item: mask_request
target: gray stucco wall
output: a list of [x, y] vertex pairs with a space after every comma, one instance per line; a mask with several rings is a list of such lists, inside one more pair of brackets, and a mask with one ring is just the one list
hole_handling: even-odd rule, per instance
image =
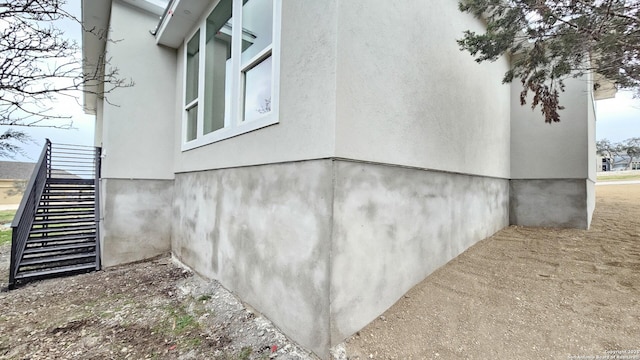
[[461, 38], [464, 30], [484, 31], [485, 24], [471, 15], [459, 12], [456, 0], [383, 1], [349, 0], [338, 2], [336, 82], [335, 90], [336, 96], [335, 157], [494, 177], [508, 178], [510, 169], [510, 86], [502, 84], [501, 79], [510, 66], [506, 56], [492, 62], [477, 64], [469, 53], [460, 50], [455, 40]]
[[542, 179], [538, 180], [510, 180], [510, 224], [516, 225], [588, 229], [595, 202], [593, 183], [587, 179]]
[[171, 249], [170, 237], [171, 233], [171, 207], [173, 196], [173, 180], [145, 180], [101, 179], [102, 208], [101, 219], [101, 241], [102, 263], [105, 267], [146, 259], [159, 255], [169, 253]]
[[589, 137], [589, 129], [594, 127], [595, 119], [589, 116], [590, 85], [586, 77], [566, 80], [566, 92], [562, 92], [559, 99], [560, 103], [566, 109], [559, 111], [561, 122], [551, 124], [545, 123], [539, 108], [532, 110], [530, 105], [533, 96], [531, 94], [527, 104], [520, 106], [520, 93], [523, 85], [518, 81], [514, 81], [511, 85], [512, 96], [511, 109], [511, 131], [510, 142], [511, 162], [510, 179], [587, 179], [593, 166], [593, 162], [589, 162], [593, 155], [589, 154], [590, 146], [595, 146], [595, 138], [593, 134]]
[[339, 343], [383, 312], [408, 290], [432, 272], [474, 244], [508, 225], [508, 180], [438, 172], [384, 165], [338, 161], [336, 165], [336, 184], [331, 263], [331, 314], [332, 344]]
[[328, 160], [313, 161], [176, 174], [173, 213], [172, 251], [176, 258], [202, 275], [219, 281], [278, 325], [289, 337], [322, 356], [327, 355], [329, 344], [329, 259], [333, 195], [332, 162]]
[[102, 137], [95, 142], [102, 143], [103, 149], [102, 176], [108, 178], [173, 179], [173, 137], [175, 117], [176, 81], [175, 75], [176, 63], [176, 50], [156, 45], [149, 30], [154, 29], [158, 22], [158, 17], [119, 1], [113, 1], [110, 16], [109, 40], [106, 45], [108, 62], [107, 69], [118, 69], [117, 78], [134, 82], [132, 87], [118, 88], [106, 95], [98, 109], [97, 136]]
[[535, 226], [588, 228], [595, 206], [595, 196], [594, 187], [588, 184], [595, 182], [595, 117], [592, 98], [591, 83], [587, 76], [566, 80], [566, 91], [560, 95], [560, 103], [566, 108], [560, 111], [560, 123], [546, 124], [539, 109], [532, 110], [529, 105], [521, 106], [519, 96], [522, 86], [518, 81], [511, 84], [512, 95], [511, 114], [511, 167], [510, 224]]
[[214, 278], [271, 319], [290, 337], [322, 357], [327, 357], [329, 347], [339, 343], [383, 312], [416, 283], [476, 242], [508, 225], [508, 180], [429, 171], [394, 166], [326, 159], [320, 160], [176, 174], [173, 211], [172, 250], [176, 258], [205, 277]]

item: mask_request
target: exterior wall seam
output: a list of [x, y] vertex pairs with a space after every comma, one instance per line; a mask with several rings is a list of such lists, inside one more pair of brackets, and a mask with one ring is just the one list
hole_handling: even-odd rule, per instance
[[[339, 157], [331, 156], [333, 157], [324, 157], [305, 159], [283, 161], [257, 164], [223, 167], [207, 169], [201, 169], [190, 171], [183, 171], [175, 172], [175, 175], [182, 174], [187, 174], [219, 170], [223, 170], [254, 167], [273, 165], [315, 161], [323, 160], [340, 161], [365, 164], [387, 166], [414, 170], [418, 170], [436, 172], [444, 174], [469, 176], [489, 179], [510, 180], [521, 180], [519, 179], [514, 179], [503, 177], [469, 173], [465, 173], [436, 169], [414, 166], [364, 160]], [[575, 180], [582, 179], [584, 178], [575, 178]], [[532, 179], [523, 179], [527, 181]]]
[[334, 341], [332, 337], [333, 330], [332, 321], [332, 275], [333, 269], [332, 264], [334, 245], [334, 240], [335, 236], [334, 229], [334, 216], [336, 204], [335, 198], [337, 183], [337, 163], [334, 158], [331, 162], [332, 189], [330, 202], [331, 206], [330, 214], [329, 245], [327, 264], [327, 285], [328, 289], [327, 293], [328, 301], [328, 316], [327, 320], [328, 324], [327, 328], [329, 341], [329, 348], [331, 348]]
[[514, 181], [551, 181], [572, 180], [576, 180], [574, 181], [583, 180], [590, 180], [587, 178], [576, 178], [572, 177], [566, 178], [552, 178], [546, 177], [548, 178], [515, 178], [509, 179], [507, 180]]
[[139, 181], [168, 181], [172, 182], [175, 181], [175, 178], [134, 178], [114, 177], [101, 177], [101, 179], [112, 180], [118, 180]]

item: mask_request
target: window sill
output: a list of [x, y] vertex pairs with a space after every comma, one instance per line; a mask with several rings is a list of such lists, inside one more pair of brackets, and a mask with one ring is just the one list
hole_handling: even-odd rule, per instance
[[260, 129], [269, 126], [279, 123], [278, 117], [274, 114], [270, 114], [261, 118], [240, 124], [234, 127], [223, 128], [212, 132], [201, 137], [187, 142], [183, 142], [181, 149], [183, 152], [231, 138], [240, 135]]

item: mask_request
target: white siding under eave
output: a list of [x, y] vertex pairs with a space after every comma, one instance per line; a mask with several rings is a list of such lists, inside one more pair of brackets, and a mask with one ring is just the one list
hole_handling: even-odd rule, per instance
[[512, 87], [512, 98], [511, 175], [512, 179], [587, 179], [590, 175], [594, 157], [588, 153], [592, 148], [589, 138], [594, 139], [594, 135], [590, 133], [590, 123], [594, 121], [588, 114], [589, 99], [587, 78], [567, 79], [565, 92], [560, 95], [560, 104], [566, 108], [560, 111], [560, 123], [546, 124], [539, 108], [532, 110], [529, 104], [520, 107], [519, 94], [522, 88], [520, 82], [513, 82]]
[[505, 178], [509, 177], [510, 96], [509, 87], [500, 83], [508, 67], [508, 60], [503, 58], [491, 63], [477, 64], [467, 52], [460, 50], [456, 40], [462, 37], [464, 30], [484, 31], [482, 22], [458, 10], [457, 1], [443, 0], [384, 2], [361, 0], [339, 1], [338, 41], [336, 157], [470, 174]]
[[173, 179], [173, 140], [176, 87], [175, 75], [176, 61], [176, 50], [156, 45], [153, 36], [149, 33], [157, 24], [157, 17], [115, 0], [112, 5], [109, 39], [107, 43], [107, 56], [110, 60], [106, 70], [117, 68], [119, 77], [132, 80], [135, 84], [131, 87], [117, 89], [107, 95], [108, 102], [104, 101], [102, 132], [103, 160], [102, 177], [107, 178], [162, 179]]

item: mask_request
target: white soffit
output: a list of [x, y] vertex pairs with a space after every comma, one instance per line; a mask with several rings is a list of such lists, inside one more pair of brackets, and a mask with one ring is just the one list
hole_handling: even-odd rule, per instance
[[[84, 29], [87, 30], [82, 32], [82, 69], [84, 74], [91, 74], [102, 69], [96, 69], [99, 60], [105, 49], [106, 39], [106, 33], [108, 30], [111, 6], [111, 0], [82, 0], [81, 5], [81, 19]], [[102, 90], [98, 84], [86, 84], [83, 96], [83, 107], [85, 112], [89, 114], [95, 114], [96, 107], [97, 93]]]
[[170, 0], [121, 0], [126, 3], [154, 14], [160, 16], [162, 15]]
[[208, 0], [173, 0], [170, 4], [156, 31], [156, 43], [173, 48], [177, 48], [182, 44], [187, 32], [193, 28], [205, 10], [212, 2]]

